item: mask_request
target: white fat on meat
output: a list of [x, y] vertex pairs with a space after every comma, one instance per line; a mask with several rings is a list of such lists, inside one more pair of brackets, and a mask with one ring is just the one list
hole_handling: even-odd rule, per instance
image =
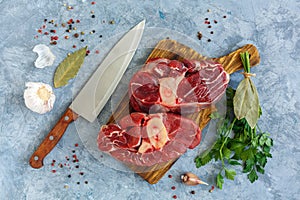
[[169, 59], [161, 58], [159, 59], [157, 59], [153, 61], [149, 62], [145, 65], [144, 66], [140, 71], [147, 72], [152, 72], [154, 68], [155, 69], [159, 63], [163, 63], [167, 64], [171, 61]]

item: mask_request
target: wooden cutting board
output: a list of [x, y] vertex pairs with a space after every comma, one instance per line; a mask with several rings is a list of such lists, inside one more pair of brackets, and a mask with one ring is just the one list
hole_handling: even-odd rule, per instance
[[[160, 41], [153, 50], [149, 56], [147, 60], [155, 58], [164, 58], [180, 60], [185, 59], [196, 59], [194, 60], [209, 59], [203, 56], [194, 50], [176, 41], [168, 39]], [[239, 70], [244, 69], [240, 60], [240, 53], [243, 52], [248, 51], [250, 55], [250, 60], [251, 66], [255, 66], [260, 62], [260, 58], [259, 53], [257, 49], [254, 45], [248, 44], [225, 56], [218, 58], [210, 58], [213, 60], [222, 64], [224, 68], [227, 73], [231, 74]], [[178, 158], [177, 159], [173, 159], [168, 162], [154, 165], [150, 167], [133, 166], [127, 165], [130, 169], [134, 171], [151, 184], [157, 183], [171, 167], [175, 163]], [[129, 104], [129, 99], [127, 94], [125, 94], [119, 105], [110, 118], [107, 124], [113, 123], [127, 114], [128, 114], [128, 110], [133, 111]], [[197, 113], [194, 113], [187, 116], [195, 121], [200, 126], [201, 130], [207, 125], [210, 120], [210, 114], [214, 111], [216, 107], [212, 106]]]

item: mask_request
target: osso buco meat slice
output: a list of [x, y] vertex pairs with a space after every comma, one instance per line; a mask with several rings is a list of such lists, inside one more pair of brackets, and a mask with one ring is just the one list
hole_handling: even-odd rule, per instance
[[110, 154], [115, 158], [125, 163], [142, 166], [150, 166], [177, 158], [185, 152], [189, 148], [191, 149], [197, 146], [201, 140], [201, 129], [193, 121], [176, 114], [166, 113], [148, 114], [136, 112], [128, 115], [121, 119], [118, 124], [111, 124], [102, 126], [97, 139], [99, 149]]
[[224, 93], [229, 81], [229, 75], [224, 70], [221, 64], [207, 60], [198, 61], [192, 60], [185, 60], [182, 62], [175, 60], [171, 60], [163, 58], [160, 58], [151, 60], [144, 65], [141, 70], [134, 74], [129, 84], [129, 94], [130, 102], [134, 110], [141, 112], [151, 112], [149, 113], [164, 112], [191, 113], [204, 108], [218, 101]]

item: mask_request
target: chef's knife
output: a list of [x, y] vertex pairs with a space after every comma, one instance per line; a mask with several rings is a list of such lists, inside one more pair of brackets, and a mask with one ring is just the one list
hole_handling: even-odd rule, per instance
[[48, 153], [55, 147], [63, 135], [69, 124], [75, 120], [80, 116], [89, 121], [90, 123], [94, 121], [110, 97], [117, 86], [132, 59], [139, 44], [144, 30], [145, 20], [143, 20], [122, 37], [110, 51], [90, 78], [67, 109], [63, 115], [30, 158], [29, 163], [34, 168], [41, 168], [43, 165], [43, 160]]

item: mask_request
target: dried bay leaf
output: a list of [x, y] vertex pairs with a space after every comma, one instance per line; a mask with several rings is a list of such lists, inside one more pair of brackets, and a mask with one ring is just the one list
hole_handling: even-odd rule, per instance
[[235, 95], [233, 99], [234, 111], [234, 113], [237, 119], [239, 119], [239, 120], [243, 118], [247, 115], [248, 110], [251, 106], [251, 102], [253, 98], [253, 97], [250, 85], [250, 79], [248, 78], [244, 78], [239, 84], [236, 91]]
[[252, 129], [254, 129], [260, 116], [260, 109], [258, 93], [256, 88], [250, 77], [255, 75], [250, 73], [250, 61], [249, 57], [250, 57], [248, 52], [245, 52], [240, 54], [244, 69], [244, 77], [245, 77], [239, 84], [234, 97], [233, 100], [234, 113], [237, 119], [241, 119], [245, 118], [248, 123]]
[[256, 88], [253, 82], [249, 79], [250, 84], [252, 92], [253, 92], [253, 97], [251, 102], [251, 106], [246, 115], [245, 118], [252, 129], [254, 129], [260, 116], [260, 107], [258, 93]]
[[250, 78], [245, 78], [239, 84], [234, 97], [233, 100], [234, 109], [234, 113], [237, 119], [240, 119], [245, 118], [252, 129], [255, 127], [257, 122], [259, 118], [259, 110], [260, 110], [258, 94], [257, 90], [254, 84]]
[[65, 58], [59, 65], [56, 70], [54, 76], [54, 87], [57, 88], [67, 85], [68, 81], [76, 76], [78, 72], [84, 61], [86, 54], [87, 46], [76, 51], [70, 55]]

